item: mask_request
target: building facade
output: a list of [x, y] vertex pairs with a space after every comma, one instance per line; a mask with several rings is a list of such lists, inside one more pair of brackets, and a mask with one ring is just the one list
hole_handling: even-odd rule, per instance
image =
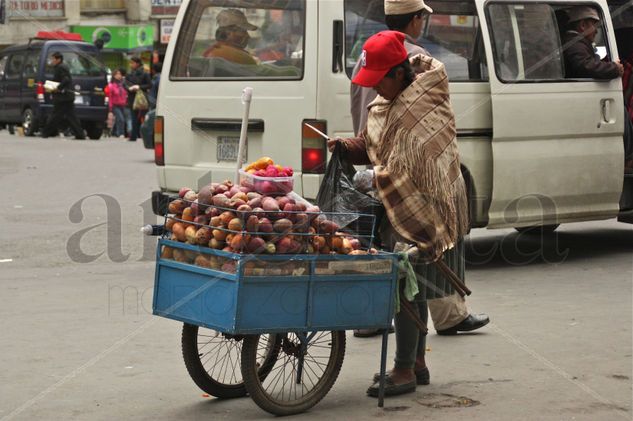
[[61, 31], [79, 33], [86, 42], [102, 44], [102, 58], [108, 67], [113, 68], [124, 66], [131, 55], [140, 55], [148, 65], [153, 61], [159, 60], [164, 54], [174, 20], [182, 0], [0, 0], [4, 6], [4, 24], [0, 23], [0, 49], [13, 44], [24, 43], [41, 31]]

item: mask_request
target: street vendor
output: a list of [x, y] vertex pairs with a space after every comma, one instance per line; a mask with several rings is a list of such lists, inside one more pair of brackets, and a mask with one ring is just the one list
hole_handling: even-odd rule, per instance
[[[424, 23], [433, 11], [423, 0], [384, 0], [385, 23], [390, 30], [402, 32], [405, 36], [404, 45], [410, 58], [419, 54], [430, 55], [423, 47], [417, 43], [424, 27]], [[460, 332], [467, 332], [476, 330], [489, 323], [489, 317], [485, 314], [478, 314], [470, 312], [465, 299], [455, 293], [444, 297], [436, 298], [428, 300], [429, 312], [435, 329], [439, 335], [454, 335]], [[375, 99], [377, 94], [374, 89], [361, 86], [352, 83], [350, 90], [352, 120], [355, 134], [359, 134], [366, 126], [368, 110], [368, 105]], [[354, 336], [361, 337], [370, 337], [380, 333], [380, 329], [363, 329], [354, 331]], [[362, 61], [358, 60], [352, 74], [352, 78], [362, 69]]]
[[[329, 140], [328, 145], [331, 151], [340, 141], [347, 159], [357, 165], [373, 165], [378, 194], [386, 209], [386, 215], [380, 228], [384, 246], [392, 249], [397, 241], [415, 245], [420, 253], [412, 261], [420, 291], [415, 297], [413, 306], [425, 324], [428, 316], [426, 300], [445, 296], [453, 293], [450, 283], [437, 273], [434, 265], [428, 264], [441, 259], [458, 275], [464, 273], [464, 253], [463, 238], [469, 229], [467, 197], [459, 163], [454, 116], [449, 100], [448, 79], [443, 63], [422, 53], [409, 58], [404, 44], [405, 35], [398, 31], [383, 31], [366, 40], [360, 59], [362, 68], [351, 81], [355, 84], [375, 89], [379, 95], [370, 105], [366, 127], [357, 138]], [[426, 336], [407, 315], [400, 312], [395, 315], [396, 341], [395, 363], [386, 380], [385, 395], [397, 395], [415, 391], [416, 384], [429, 384], [429, 373], [425, 360]], [[366, 391], [371, 396], [378, 396], [378, 381]], [[401, 289], [409, 285], [405, 282], [400, 282]]]

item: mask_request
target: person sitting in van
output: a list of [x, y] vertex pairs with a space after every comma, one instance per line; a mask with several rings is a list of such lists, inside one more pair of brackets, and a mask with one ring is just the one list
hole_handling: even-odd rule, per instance
[[52, 81], [59, 83], [52, 93], [53, 108], [47, 119], [46, 123], [42, 131], [42, 137], [45, 138], [56, 135], [59, 131], [61, 122], [67, 121], [70, 128], [76, 139], [81, 140], [85, 139], [85, 133], [76, 115], [74, 106], [75, 96], [72, 79], [69, 68], [63, 62], [63, 55], [59, 52], [55, 52], [51, 55], [50, 62], [54, 68]]
[[248, 31], [253, 31], [258, 29], [258, 27], [249, 23], [245, 15], [239, 9], [225, 9], [220, 12], [217, 17], [218, 28], [215, 35], [216, 43], [207, 49], [203, 54], [204, 57], [214, 57], [221, 58], [234, 63], [245, 65], [254, 65], [258, 64], [256, 59], [245, 49], [250, 39]]
[[115, 118], [112, 133], [113, 137], [124, 137], [126, 124], [125, 110], [127, 103], [128, 94], [123, 84], [123, 75], [121, 69], [116, 69], [113, 75], [112, 80], [108, 86], [109, 107]]
[[615, 62], [609, 62], [601, 61], [594, 51], [593, 43], [598, 31], [598, 27], [600, 20], [598, 13], [593, 7], [587, 6], [577, 6], [572, 8], [568, 12], [569, 19], [568, 22], [569, 28], [565, 33], [563, 37], [566, 77], [575, 78], [614, 79], [622, 76], [623, 72], [623, 66], [619, 61]]

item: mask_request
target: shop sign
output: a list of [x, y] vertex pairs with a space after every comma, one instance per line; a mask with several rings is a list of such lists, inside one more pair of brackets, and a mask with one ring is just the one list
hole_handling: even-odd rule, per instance
[[71, 27], [71, 32], [81, 34], [84, 40], [93, 43], [100, 38], [104, 43], [104, 49], [110, 49], [129, 50], [139, 48], [153, 46], [154, 36], [154, 25], [112, 26], [84, 26], [80, 25]]
[[8, 16], [16, 18], [23, 17], [64, 17], [64, 0], [6, 0], [6, 4], [8, 11]]
[[175, 20], [173, 19], [160, 19], [160, 44], [168, 44], [172, 33]]
[[151, 0], [151, 15], [176, 15], [181, 4], [182, 4], [182, 0]]

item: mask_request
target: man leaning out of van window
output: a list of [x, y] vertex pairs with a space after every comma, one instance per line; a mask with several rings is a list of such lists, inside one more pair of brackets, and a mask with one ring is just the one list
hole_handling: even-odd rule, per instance
[[568, 29], [563, 36], [566, 77], [575, 78], [614, 79], [622, 76], [623, 72], [623, 66], [619, 61], [615, 62], [609, 62], [601, 61], [595, 52], [593, 44], [597, 34], [600, 21], [598, 13], [593, 7], [587, 6], [577, 6], [570, 9], [568, 12], [569, 19], [568, 24]]

